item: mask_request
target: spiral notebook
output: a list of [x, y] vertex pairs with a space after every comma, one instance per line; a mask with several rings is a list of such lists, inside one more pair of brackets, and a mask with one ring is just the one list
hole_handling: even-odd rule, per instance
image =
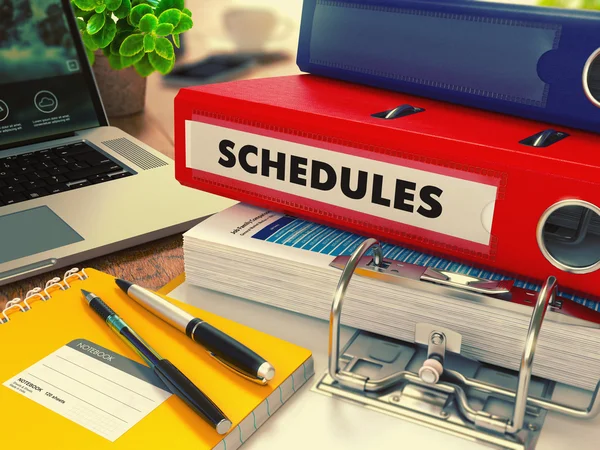
[[[0, 314], [0, 342], [2, 346], [0, 365], [0, 418], [3, 424], [22, 422], [28, 427], [3, 426], [2, 448], [122, 448], [126, 449], [159, 448], [183, 448], [232, 450], [237, 448], [302, 386], [314, 372], [311, 352], [274, 337], [180, 302], [170, 300], [189, 313], [203, 319], [242, 342], [270, 361], [276, 369], [276, 377], [265, 387], [240, 377], [213, 359], [197, 344], [132, 301], [118, 289], [112, 276], [92, 269], [72, 269], [61, 279], [52, 279], [43, 287], [28, 292], [25, 299], [12, 300]], [[234, 423], [226, 437], [219, 435], [177, 397], [171, 394], [139, 357], [94, 314], [81, 295], [81, 287], [101, 297], [162, 356], [170, 360], [216, 403]]]

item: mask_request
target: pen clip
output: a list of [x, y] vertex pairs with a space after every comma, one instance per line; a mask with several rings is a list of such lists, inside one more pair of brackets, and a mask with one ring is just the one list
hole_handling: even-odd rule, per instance
[[213, 353], [208, 350], [209, 355], [211, 356], [227, 368], [235, 373], [240, 376], [248, 380], [261, 385], [265, 385], [269, 382], [265, 378], [261, 378], [253, 377], [242, 371], [237, 368]]

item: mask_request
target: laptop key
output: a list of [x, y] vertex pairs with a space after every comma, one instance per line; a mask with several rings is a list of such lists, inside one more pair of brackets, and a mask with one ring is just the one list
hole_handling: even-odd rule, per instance
[[91, 166], [90, 165], [84, 162], [75, 162], [68, 165], [67, 166], [68, 169], [73, 171], [77, 171], [83, 169], [89, 168]]
[[34, 152], [28, 152], [30, 153], [26, 153], [18, 155], [16, 161], [20, 164], [25, 161], [26, 162], [35, 159], [37, 159], [37, 157]]
[[56, 175], [60, 175], [69, 171], [65, 166], [56, 166], [58, 167], [53, 167], [46, 170], [47, 173], [48, 171], [48, 174], [56, 176]]
[[46, 187], [47, 183], [41, 179], [40, 179], [33, 181], [29, 181], [25, 183], [22, 183], [22, 185], [25, 189], [29, 190], [30, 189], [34, 189], [42, 187]]
[[28, 198], [33, 199], [41, 197], [43, 197], [49, 194], [47, 190], [42, 187], [34, 189], [30, 189], [23, 194]]
[[76, 161], [72, 158], [70, 157], [59, 157], [61, 158], [54, 159], [53, 162], [58, 166], [63, 166], [72, 163]]
[[92, 166], [109, 163], [113, 161], [106, 156], [98, 152], [89, 152], [77, 155], [73, 158], [80, 162], [84, 162]]
[[[15, 173], [18, 174], [22, 175], [27, 174], [34, 171], [34, 168], [30, 166], [24, 166], [22, 167], [17, 167], [19, 168], [15, 169]], [[1, 174], [0, 176], [1, 178]]]
[[19, 184], [23, 182], [29, 181], [25, 175], [18, 175], [10, 177], [4, 179], [5, 182], [10, 185], [15, 185]]
[[27, 199], [24, 194], [18, 193], [17, 194], [5, 195], [0, 197], [0, 198], [6, 205], [10, 205], [16, 203], [27, 200]]
[[27, 178], [32, 181], [47, 177], [50, 175], [48, 172], [42, 170], [38, 170], [38, 171], [31, 172], [27, 174], [26, 175]]
[[8, 170], [13, 169], [17, 167], [17, 165], [14, 161], [6, 160], [0, 160], [0, 170]]
[[129, 172], [121, 172], [123, 173], [118, 173], [110, 176], [110, 179], [115, 179], [127, 177], [133, 175]]
[[6, 178], [12, 175], [13, 175], [13, 173], [12, 169], [0, 169], [0, 179]]
[[49, 161], [43, 161], [40, 163], [38, 163], [34, 165], [34, 168], [37, 170], [45, 170], [56, 167], [56, 166], [53, 162]]
[[45, 161], [49, 161], [55, 158], [56, 158], [56, 156], [54, 152], [50, 149], [46, 150], [40, 151], [38, 156], [40, 161], [43, 163]]
[[109, 176], [107, 175], [109, 174], [103, 174], [101, 175], [97, 175], [89, 177], [89, 182], [90, 180], [93, 184], [97, 184], [112, 180], [113, 178]]
[[38, 158], [34, 156], [29, 156], [25, 158], [18, 158], [17, 163], [19, 167], [32, 167], [39, 162]]
[[42, 179], [49, 185], [53, 185], [59, 183], [65, 183], [68, 181], [67, 178], [62, 175], [55, 175], [57, 176], [52, 176]]
[[4, 181], [2, 180], [6, 180], [6, 178], [4, 179], [0, 179], [0, 188], [7, 186], [7, 185], [6, 181]]
[[63, 183], [57, 183], [59, 184], [54, 184], [45, 188], [51, 193], [49, 194], [54, 194], [70, 190], [71, 189], [67, 184]]
[[81, 180], [81, 181], [70, 183], [67, 185], [71, 188], [69, 189], [75, 189], [87, 186], [90, 186], [92, 183], [90, 181], [86, 180]]
[[55, 151], [55, 154], [61, 157], [70, 156], [76, 155], [82, 153], [89, 152], [90, 150], [94, 151], [95, 150], [86, 145], [80, 145], [78, 146], [68, 147], [60, 149]]
[[65, 174], [65, 177], [72, 181], [87, 179], [91, 176], [96, 175], [118, 171], [123, 169], [118, 164], [112, 163], [97, 165], [99, 166], [92, 167], [68, 173]]
[[0, 194], [3, 195], [11, 195], [17, 193], [23, 192], [25, 189], [20, 185], [12, 185], [14, 186], [10, 186], [0, 189]]

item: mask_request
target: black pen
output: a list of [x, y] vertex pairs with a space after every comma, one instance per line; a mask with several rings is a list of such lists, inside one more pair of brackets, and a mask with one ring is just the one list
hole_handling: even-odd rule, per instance
[[264, 385], [275, 376], [275, 370], [272, 365], [253, 351], [231, 337], [204, 321], [193, 316], [148, 290], [121, 279], [117, 279], [116, 283], [126, 294], [152, 313], [182, 332], [208, 350], [213, 357], [238, 374]]
[[169, 361], [161, 357], [106, 304], [102, 299], [90, 292], [82, 290], [86, 300], [90, 306], [107, 324], [122, 339], [152, 368], [157, 376], [162, 380], [172, 393], [176, 395], [205, 420], [220, 434], [224, 434], [228, 432], [232, 424], [222, 411], [181, 372]]

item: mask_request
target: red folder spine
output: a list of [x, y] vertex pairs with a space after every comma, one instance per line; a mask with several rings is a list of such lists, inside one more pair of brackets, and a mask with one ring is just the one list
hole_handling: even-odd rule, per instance
[[[311, 79], [305, 76], [237, 83], [227, 83], [206, 88], [184, 89], [177, 95], [175, 113], [176, 177], [182, 184], [256, 205], [432, 252], [540, 282], [550, 275], [556, 275], [562, 288], [600, 297], [600, 270], [593, 268], [586, 273], [563, 269], [540, 249], [537, 236], [540, 220], [549, 207], [567, 199], [585, 201], [593, 208], [600, 204], [600, 174], [594, 149], [600, 142], [594, 135], [569, 129], [568, 145], [532, 150], [517, 141], [545, 128], [544, 124], [480, 112], [420, 98], [388, 93], [337, 82]], [[391, 105], [416, 102], [430, 114], [420, 117], [416, 114], [398, 126], [382, 122], [370, 115]], [[345, 193], [358, 196], [361, 169], [367, 174], [367, 194], [361, 200], [350, 199], [342, 192], [345, 178]], [[323, 189], [327, 176], [322, 165], [333, 166], [337, 183], [332, 189]], [[322, 95], [352, 98], [355, 102], [327, 102], [318, 98]], [[285, 170], [278, 171], [277, 153], [285, 153]], [[576, 148], [582, 161], [589, 157], [589, 164], [568, 157]], [[271, 96], [288, 94], [289, 105]], [[248, 91], [253, 87], [265, 97], [263, 102], [258, 93]], [[318, 168], [320, 179], [313, 178]]]

